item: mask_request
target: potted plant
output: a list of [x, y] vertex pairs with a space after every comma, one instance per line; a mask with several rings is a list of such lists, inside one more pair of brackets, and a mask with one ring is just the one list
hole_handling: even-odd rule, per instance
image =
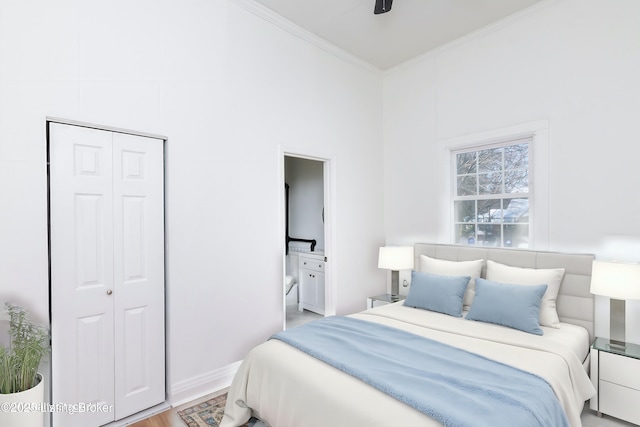
[[21, 307], [6, 303], [5, 306], [10, 318], [9, 325], [9, 343], [8, 347], [0, 345], [0, 426], [7, 427], [43, 426], [44, 420], [44, 381], [42, 375], [38, 373], [38, 368], [43, 357], [48, 353], [50, 346], [49, 333], [46, 328], [36, 325], [30, 321], [27, 311]]

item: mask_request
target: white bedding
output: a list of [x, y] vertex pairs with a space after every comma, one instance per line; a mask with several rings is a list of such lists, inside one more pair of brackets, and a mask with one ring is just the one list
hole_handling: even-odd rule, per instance
[[[221, 427], [234, 427], [243, 425], [253, 413], [273, 427], [409, 426], [428, 427], [441, 425], [420, 412], [278, 340], [271, 340], [256, 347], [248, 354], [238, 371], [229, 392]], [[405, 307], [401, 302], [375, 308], [351, 316], [396, 327], [459, 347], [536, 374], [548, 381], [563, 407], [572, 426], [580, 426], [580, 414], [585, 400], [589, 399], [595, 392], [582, 363], [588, 347], [588, 340], [578, 327], [544, 328], [544, 336], [533, 335], [501, 326], [462, 319], [423, 310]]]
[[589, 334], [585, 328], [571, 324], [560, 322], [560, 328], [540, 327], [543, 329], [545, 339], [552, 340], [565, 345], [573, 351], [581, 362], [585, 361], [589, 355], [590, 345]]
[[[567, 323], [560, 322], [560, 327], [558, 328], [541, 326], [542, 331], [543, 329], [545, 339], [555, 341], [563, 344], [570, 348], [583, 363], [589, 355], [590, 347], [590, 340], [588, 331], [583, 327]], [[463, 311], [463, 316], [467, 316], [468, 310]]]

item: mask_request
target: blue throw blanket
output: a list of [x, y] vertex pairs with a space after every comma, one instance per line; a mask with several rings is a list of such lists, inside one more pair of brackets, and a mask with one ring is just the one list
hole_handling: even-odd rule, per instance
[[275, 334], [272, 338], [280, 340], [342, 371], [351, 375], [426, 414], [448, 427], [474, 426], [563, 427], [569, 425], [565, 414], [550, 385], [538, 376], [466, 351], [395, 328], [354, 318], [333, 316], [325, 318]]

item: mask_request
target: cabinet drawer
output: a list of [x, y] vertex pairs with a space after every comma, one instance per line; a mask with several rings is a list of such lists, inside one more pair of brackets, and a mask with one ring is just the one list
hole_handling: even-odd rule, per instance
[[604, 381], [628, 387], [636, 390], [640, 390], [640, 360], [632, 358], [604, 352], [600, 352], [599, 371], [599, 379]]
[[[640, 407], [637, 405], [640, 400], [640, 391], [604, 381], [599, 381], [599, 408], [600, 412], [628, 421], [635, 424], [640, 424]], [[624, 356], [619, 358], [625, 359]]]
[[299, 269], [307, 269], [320, 272], [324, 272], [324, 261], [312, 258], [302, 257], [302, 255], [299, 259]]

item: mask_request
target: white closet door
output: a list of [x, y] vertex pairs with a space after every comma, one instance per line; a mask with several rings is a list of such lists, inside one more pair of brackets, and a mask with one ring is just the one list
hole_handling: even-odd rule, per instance
[[115, 404], [116, 420], [165, 401], [164, 292], [164, 224], [163, 145], [157, 139], [116, 133], [113, 138], [114, 204], [114, 251], [115, 341]]
[[[52, 360], [52, 402], [66, 404], [87, 403], [114, 406], [114, 313], [113, 286], [113, 202], [111, 133], [73, 126], [50, 124], [50, 155], [51, 250]], [[99, 426], [113, 420], [113, 412], [87, 412], [72, 414], [62, 411], [53, 413], [54, 426]]]
[[52, 350], [52, 402], [106, 405], [110, 410], [70, 414], [54, 412], [54, 426], [101, 426], [165, 401], [164, 292], [164, 213], [163, 140], [53, 123], [50, 129], [51, 258]]

